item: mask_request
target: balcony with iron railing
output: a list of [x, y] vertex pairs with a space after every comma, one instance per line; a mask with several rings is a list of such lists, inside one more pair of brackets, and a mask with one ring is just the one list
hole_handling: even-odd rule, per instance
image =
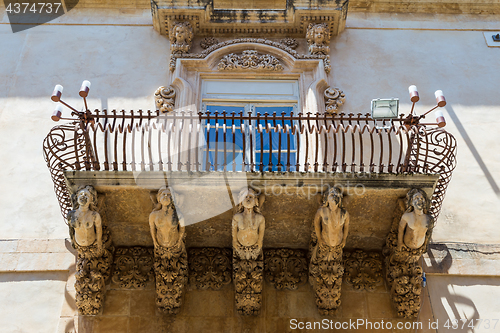
[[72, 207], [65, 173], [72, 171], [103, 172], [154, 172], [198, 174], [211, 172], [300, 175], [305, 173], [314, 174], [430, 174], [439, 176], [432, 195], [431, 215], [437, 218], [455, 163], [456, 142], [454, 137], [443, 129], [410, 124], [403, 115], [396, 119], [376, 120], [369, 115], [339, 114], [333, 116], [320, 114], [255, 114], [217, 112], [211, 113], [180, 112], [163, 114], [158, 111], [140, 111], [135, 112], [98, 111], [82, 113], [73, 121], [53, 128], [44, 140], [44, 156], [50, 171], [63, 217]]

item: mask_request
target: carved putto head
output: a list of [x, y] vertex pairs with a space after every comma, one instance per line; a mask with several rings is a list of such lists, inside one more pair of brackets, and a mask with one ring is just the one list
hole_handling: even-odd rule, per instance
[[409, 191], [406, 196], [407, 204], [407, 212], [411, 212], [415, 210], [416, 207], [420, 209], [425, 213], [423, 214], [427, 214], [429, 209], [429, 201], [426, 194], [423, 190], [414, 188]]
[[244, 209], [246, 205], [252, 205], [253, 207], [254, 212], [259, 213], [260, 213], [260, 207], [262, 206], [264, 199], [264, 195], [259, 195], [254, 189], [250, 188], [243, 188], [240, 192], [238, 196], [238, 200], [237, 213], [243, 212]]
[[339, 208], [343, 208], [342, 207], [343, 194], [340, 188], [336, 187], [332, 187], [329, 191], [325, 193], [323, 199], [322, 204], [325, 208], [329, 206], [329, 202], [332, 200], [336, 203]]
[[93, 186], [89, 185], [85, 185], [87, 186], [80, 186], [77, 191], [72, 197], [73, 203], [75, 209], [79, 209], [81, 207], [79, 206], [84, 206], [88, 204], [90, 210], [96, 210], [97, 202], [97, 193]]
[[311, 23], [308, 27], [306, 37], [309, 47], [309, 52], [312, 54], [325, 54], [325, 55], [329, 54], [329, 48], [328, 44], [330, 40], [330, 32], [327, 23]]
[[169, 37], [171, 44], [172, 53], [187, 53], [190, 49], [193, 37], [193, 30], [191, 24], [188, 22], [175, 22], [172, 27], [169, 33]]

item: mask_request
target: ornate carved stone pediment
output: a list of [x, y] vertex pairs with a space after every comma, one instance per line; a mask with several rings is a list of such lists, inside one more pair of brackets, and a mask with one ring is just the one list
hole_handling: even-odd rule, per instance
[[217, 67], [219, 71], [232, 70], [254, 70], [277, 71], [282, 71], [284, 68], [278, 59], [272, 55], [267, 54], [259, 55], [257, 51], [253, 50], [246, 50], [240, 55], [232, 53], [225, 56], [220, 60]]
[[154, 28], [163, 35], [167, 35], [177, 21], [190, 22], [193, 28], [193, 32], [198, 36], [225, 36], [244, 35], [258, 37], [269, 34], [278, 37], [304, 37], [309, 23], [326, 22], [331, 33], [334, 37], [344, 30], [348, 6], [348, 0], [332, 1], [310, 0], [294, 0], [283, 2], [282, 6], [252, 8], [247, 2], [244, 7], [226, 3], [222, 4], [216, 0], [197, 1], [179, 0], [151, 0], [151, 8]]

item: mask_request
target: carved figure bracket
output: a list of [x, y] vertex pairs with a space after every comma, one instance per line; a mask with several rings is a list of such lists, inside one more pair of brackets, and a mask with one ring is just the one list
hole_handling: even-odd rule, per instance
[[[386, 279], [391, 291], [391, 296], [397, 311], [398, 316], [406, 318], [415, 318], [418, 314], [420, 309], [423, 275], [423, 268], [417, 263], [422, 254], [426, 252], [433, 226], [433, 218], [428, 214], [429, 202], [424, 191], [413, 189], [408, 192], [405, 205], [404, 201], [400, 200], [394, 213], [394, 220], [391, 231], [387, 237], [386, 244], [383, 250], [386, 272], [385, 271]], [[408, 232], [409, 227], [412, 231]]]

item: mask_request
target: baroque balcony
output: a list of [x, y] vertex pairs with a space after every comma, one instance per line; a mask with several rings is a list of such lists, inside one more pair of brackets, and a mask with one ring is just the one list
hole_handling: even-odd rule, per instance
[[[380, 249], [390, 228], [395, 203], [409, 188], [418, 187], [424, 189], [431, 199], [430, 215], [437, 219], [455, 163], [455, 138], [442, 128], [427, 129], [423, 126], [409, 126], [403, 117], [378, 122], [368, 115], [338, 114], [333, 116], [316, 114], [255, 114], [216, 112], [199, 113], [187, 112], [162, 114], [158, 111], [96, 111], [77, 121], [54, 127], [44, 141], [44, 155], [50, 171], [63, 217], [72, 209], [71, 195], [80, 185], [91, 184], [100, 192], [108, 192], [108, 200], [118, 200], [120, 196], [138, 200], [141, 205], [130, 202], [117, 210], [118, 221], [109, 221], [116, 242], [120, 245], [151, 245], [147, 223], [147, 217], [151, 210], [150, 192], [163, 185], [176, 186], [188, 199], [183, 208], [192, 237], [186, 244], [194, 246], [230, 246], [229, 222], [235, 194], [241, 187], [250, 185], [269, 193], [286, 190], [297, 195], [289, 196], [272, 195], [267, 204], [276, 207], [274, 220], [280, 225], [279, 211], [290, 205], [297, 207], [298, 211], [286, 224], [297, 222], [293, 235], [283, 235], [283, 231], [266, 232], [266, 244], [270, 247], [288, 246], [307, 248], [309, 221], [314, 215], [317, 204], [316, 196], [330, 186], [338, 185], [349, 190], [363, 189], [364, 194], [348, 196], [347, 206], [359, 207], [359, 228], [353, 227], [348, 247]], [[217, 239], [204, 237], [207, 228], [215, 234], [222, 233]], [[137, 221], [124, 228], [127, 216], [135, 216]], [[223, 204], [220, 198], [229, 196], [230, 200]], [[356, 221], [356, 213], [352, 212], [352, 220]], [[213, 202], [213, 197], [218, 198], [219, 203]], [[133, 231], [135, 239], [127, 233]]]

